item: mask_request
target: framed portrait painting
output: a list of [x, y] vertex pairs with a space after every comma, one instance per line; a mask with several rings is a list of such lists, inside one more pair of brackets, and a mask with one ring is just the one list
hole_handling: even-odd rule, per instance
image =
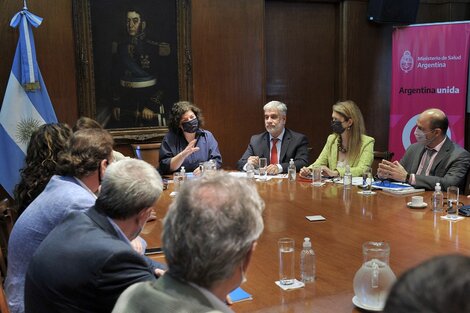
[[153, 141], [159, 137], [163, 137], [167, 130], [167, 123], [171, 107], [177, 100], [192, 100], [190, 29], [190, 0], [74, 0], [73, 7], [77, 49], [78, 75], [79, 111], [81, 115], [92, 117], [112, 133], [117, 142]]

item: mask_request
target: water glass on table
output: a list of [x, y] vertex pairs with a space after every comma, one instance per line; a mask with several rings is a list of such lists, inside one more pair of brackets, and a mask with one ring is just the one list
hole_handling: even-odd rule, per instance
[[182, 173], [180, 172], [175, 172], [173, 175], [174, 191], [178, 193], [184, 180], [184, 177]]
[[456, 186], [449, 186], [447, 189], [447, 200], [448, 204], [447, 213], [447, 217], [450, 219], [457, 219], [458, 215], [459, 195], [459, 188]]
[[321, 186], [322, 184], [322, 170], [321, 166], [314, 166], [312, 172], [312, 185], [315, 186]]
[[267, 158], [259, 158], [259, 178], [262, 180], [267, 180]]
[[295, 243], [294, 239], [288, 238], [282, 238], [278, 240], [279, 260], [279, 280], [282, 285], [290, 285], [294, 283], [295, 279]]
[[362, 177], [363, 177], [363, 185], [362, 183], [363, 190], [363, 194], [371, 194], [372, 192], [372, 171], [370, 167], [368, 167], [364, 169]]

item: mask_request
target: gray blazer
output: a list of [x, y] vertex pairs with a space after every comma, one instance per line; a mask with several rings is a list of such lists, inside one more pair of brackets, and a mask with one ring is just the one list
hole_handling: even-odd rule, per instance
[[[293, 159], [298, 172], [303, 167], [308, 165], [308, 140], [306, 136], [300, 133], [298, 133], [286, 128], [281, 145], [280, 157], [279, 158], [284, 173], [286, 172], [291, 158]], [[247, 162], [248, 157], [253, 156], [270, 159], [270, 149], [269, 134], [266, 130], [266, 132], [252, 136], [249, 144], [241, 159], [237, 163], [237, 169], [241, 171]]]
[[[174, 278], [167, 273], [157, 281], [153, 282], [146, 282], [134, 284], [123, 292], [116, 303], [112, 313], [190, 313], [224, 313], [216, 310], [202, 292], [190, 285]], [[233, 312], [227, 307], [226, 312]]]
[[[470, 153], [456, 144], [446, 137], [446, 140], [435, 158], [430, 171], [429, 176], [421, 175], [415, 175], [416, 183], [415, 188], [424, 188], [428, 190], [434, 190], [435, 185], [438, 181], [442, 187], [443, 192], [450, 186], [459, 186], [461, 194], [464, 192], [465, 186], [466, 175], [470, 165]], [[400, 162], [409, 174], [417, 172], [422, 155], [425, 151], [425, 145], [416, 143], [409, 146]]]

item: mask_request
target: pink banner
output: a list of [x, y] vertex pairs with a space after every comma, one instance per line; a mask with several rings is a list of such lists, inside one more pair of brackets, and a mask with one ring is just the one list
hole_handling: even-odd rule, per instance
[[463, 147], [464, 143], [465, 112], [467, 95], [468, 62], [470, 38], [470, 22], [460, 23], [418, 25], [395, 29], [393, 33], [391, 110], [390, 117], [389, 150], [395, 153], [395, 159], [400, 160], [408, 146], [416, 141], [414, 134], [416, 123], [419, 113], [429, 108], [439, 108], [445, 112], [449, 120], [449, 129], [447, 133], [450, 139]]

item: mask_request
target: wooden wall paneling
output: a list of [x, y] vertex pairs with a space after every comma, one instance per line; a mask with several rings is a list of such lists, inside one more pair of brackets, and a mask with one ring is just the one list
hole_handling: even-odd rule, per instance
[[442, 22], [449, 21], [450, 13], [450, 5], [447, 3], [420, 3], [417, 16], [416, 23], [427, 23]]
[[456, 21], [463, 20], [469, 20], [470, 18], [470, 2], [467, 1], [463, 3], [456, 3], [450, 4], [450, 20]]
[[0, 46], [0, 57], [1, 61], [0, 72], [0, 93], [1, 97], [0, 102], [0, 107], [1, 107], [12, 65], [17, 42], [19, 34], [17, 30], [9, 26], [11, 19], [15, 13], [21, 9], [21, 3], [5, 0], [1, 0], [0, 5], [2, 12], [0, 15], [0, 42], [2, 43]]
[[416, 22], [419, 23], [431, 23], [438, 22], [457, 21], [470, 20], [470, 1], [432, 1], [428, 0], [426, 1], [421, 1]]
[[264, 0], [198, 0], [192, 2], [192, 49], [193, 71], [193, 91], [195, 104], [202, 108], [206, 123], [205, 128], [213, 132], [219, 144], [219, 148], [222, 154], [224, 168], [235, 168], [236, 161], [240, 158], [247, 146], [251, 135], [262, 130], [263, 121], [260, 109], [264, 101], [264, 81], [265, 77], [264, 60]]
[[391, 37], [392, 29], [391, 25], [371, 23], [367, 19], [367, 1], [344, 1], [341, 7], [341, 17], [342, 21], [340, 38], [341, 60], [341, 70], [340, 74], [341, 90], [340, 99], [352, 99], [358, 104], [364, 117], [367, 133], [376, 139], [375, 150], [386, 150], [388, 146], [388, 136], [391, 80]]
[[[308, 136], [310, 145], [313, 149], [310, 155], [312, 162], [316, 159], [324, 145], [327, 137], [330, 132], [331, 106], [337, 99], [336, 81], [338, 66], [337, 49], [338, 17], [337, 13], [338, 3], [266, 1], [266, 85], [267, 101], [278, 100], [286, 103], [288, 107], [287, 126]], [[258, 115], [260, 115], [259, 124], [263, 123], [261, 117], [262, 111], [260, 107]]]
[[75, 60], [75, 49], [73, 32], [72, 11], [72, 1], [61, 0], [45, 1], [35, 1], [35, 7], [31, 7], [32, 12], [37, 12], [40, 16], [44, 17], [44, 21], [39, 30], [41, 30], [40, 36], [36, 36], [38, 60], [48, 91], [50, 97], [54, 107], [58, 120], [73, 125], [78, 117]]

